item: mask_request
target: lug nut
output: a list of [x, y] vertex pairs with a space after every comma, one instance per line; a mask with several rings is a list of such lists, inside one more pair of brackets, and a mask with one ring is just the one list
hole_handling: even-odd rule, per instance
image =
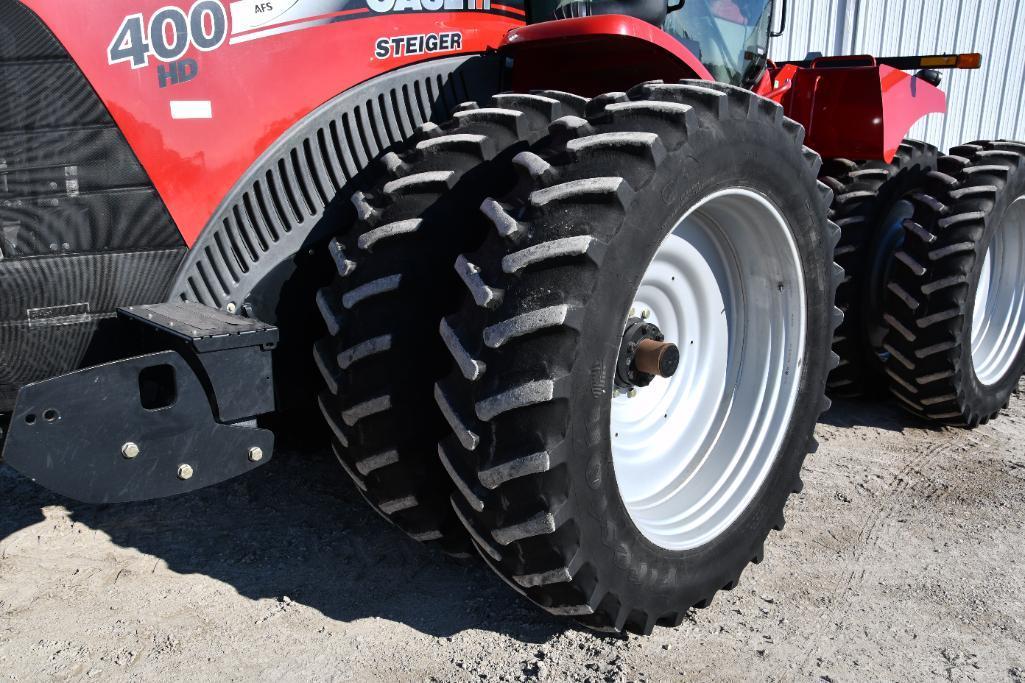
[[256, 463], [262, 461], [264, 455], [262, 449], [259, 447], [253, 447], [249, 449], [248, 457], [251, 462]]
[[191, 479], [194, 473], [193, 469], [189, 464], [184, 464], [179, 466], [177, 473], [178, 478], [183, 481]]
[[133, 442], [126, 442], [121, 449], [122, 456], [126, 459], [134, 459], [140, 454], [140, 450], [137, 444]]
[[628, 398], [632, 398], [636, 397], [637, 393], [637, 389], [630, 389], [628, 392]]
[[644, 309], [641, 314], [641, 318], [644, 320], [648, 320], [651, 316], [651, 311], [647, 309]]

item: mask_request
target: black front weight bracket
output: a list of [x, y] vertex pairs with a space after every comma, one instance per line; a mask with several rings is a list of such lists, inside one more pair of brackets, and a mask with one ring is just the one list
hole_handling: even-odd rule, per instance
[[44, 487], [85, 503], [116, 503], [160, 498], [198, 490], [240, 475], [267, 463], [273, 455], [274, 434], [256, 426], [256, 417], [274, 410], [271, 352], [277, 341], [278, 329], [261, 322], [227, 314], [197, 304], [173, 303], [119, 310], [122, 328], [133, 339], [132, 346], [149, 353], [77, 371], [23, 387], [18, 395], [3, 451], [3, 461]]

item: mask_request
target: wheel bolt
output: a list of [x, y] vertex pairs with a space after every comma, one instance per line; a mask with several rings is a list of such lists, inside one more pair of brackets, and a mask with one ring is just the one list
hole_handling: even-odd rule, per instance
[[651, 317], [651, 311], [646, 309], [642, 311], [641, 316], [642, 319], [647, 320]]
[[637, 389], [630, 389], [628, 393], [628, 398], [632, 398], [636, 397], [637, 393]]

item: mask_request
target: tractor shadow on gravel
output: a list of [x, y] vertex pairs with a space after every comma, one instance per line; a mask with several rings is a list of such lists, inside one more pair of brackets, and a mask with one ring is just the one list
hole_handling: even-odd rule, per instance
[[868, 427], [900, 433], [910, 428], [915, 429], [940, 430], [944, 427], [923, 420], [903, 410], [895, 401], [885, 397], [860, 399], [832, 399], [832, 408], [819, 418], [822, 424], [840, 428], [861, 427]]
[[[400, 622], [431, 636], [444, 637], [471, 629], [499, 632], [524, 642], [542, 643], [575, 626], [571, 622], [550, 617], [513, 592], [478, 562], [459, 563], [405, 538], [368, 508], [329, 452], [306, 453], [284, 450], [264, 467], [244, 477], [190, 495], [145, 503], [99, 506], [80, 504], [47, 491], [0, 465], [0, 546], [11, 535], [42, 521], [45, 507], [63, 506], [73, 521], [104, 533], [118, 546], [135, 549], [164, 561], [170, 570], [180, 574], [202, 574], [231, 585], [238, 593], [252, 599], [287, 599], [314, 609], [342, 623], [373, 616]], [[837, 401], [821, 420], [832, 427], [870, 426], [890, 431], [929, 426], [912, 418], [891, 402]]]
[[107, 534], [115, 544], [149, 554], [166, 562], [168, 569], [180, 574], [202, 574], [228, 584], [250, 599], [278, 599], [308, 606], [342, 623], [372, 616], [400, 622], [431, 636], [444, 637], [471, 629], [499, 632], [523, 642], [543, 643], [574, 625], [546, 615], [509, 589], [479, 562], [459, 563], [407, 539], [368, 509], [330, 453], [282, 453], [266, 466], [242, 478], [187, 496], [144, 503], [102, 506], [83, 505], [51, 493], [0, 465], [0, 545], [11, 535], [43, 520], [43, 507], [64, 506], [73, 521]]

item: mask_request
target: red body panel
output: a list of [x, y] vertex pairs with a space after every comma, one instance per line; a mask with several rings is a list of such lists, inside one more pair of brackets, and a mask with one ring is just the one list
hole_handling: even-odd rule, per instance
[[946, 96], [941, 90], [913, 76], [885, 65], [841, 67], [837, 66], [820, 67], [818, 60], [813, 68], [803, 68], [787, 65], [771, 70], [771, 82], [763, 81], [757, 92], [781, 103], [790, 117], [806, 127], [806, 144], [825, 158], [878, 159], [890, 162], [912, 126], [927, 114], [946, 112]]
[[[510, 29], [522, 25], [522, 10], [493, 4], [491, 11], [373, 13], [365, 8], [330, 14], [326, 25], [280, 24], [302, 29], [238, 43], [237, 38], [261, 33], [256, 31], [234, 36], [217, 48], [203, 52], [191, 45], [183, 57], [196, 60], [199, 75], [190, 82], [159, 88], [157, 59], [136, 70], [127, 63], [108, 64], [108, 48], [126, 16], [140, 13], [147, 18], [162, 7], [177, 6], [188, 12], [194, 0], [23, 0], [55, 33], [101, 97], [151, 178], [188, 244], [192, 244], [222, 199], [257, 157], [291, 125], [337, 94], [376, 75], [420, 60], [496, 49]], [[381, 59], [375, 57], [375, 42], [380, 38], [446, 31], [462, 33], [461, 50]], [[172, 117], [170, 101], [209, 102], [212, 117], [180, 120]]]
[[550, 88], [566, 90], [586, 96], [592, 96], [605, 92], [627, 89], [641, 81], [659, 79], [669, 82], [683, 78], [698, 78], [712, 81], [712, 76], [696, 56], [665, 32], [643, 21], [628, 16], [608, 15], [547, 22], [516, 29], [509, 34], [502, 48], [514, 59], [512, 89]]

